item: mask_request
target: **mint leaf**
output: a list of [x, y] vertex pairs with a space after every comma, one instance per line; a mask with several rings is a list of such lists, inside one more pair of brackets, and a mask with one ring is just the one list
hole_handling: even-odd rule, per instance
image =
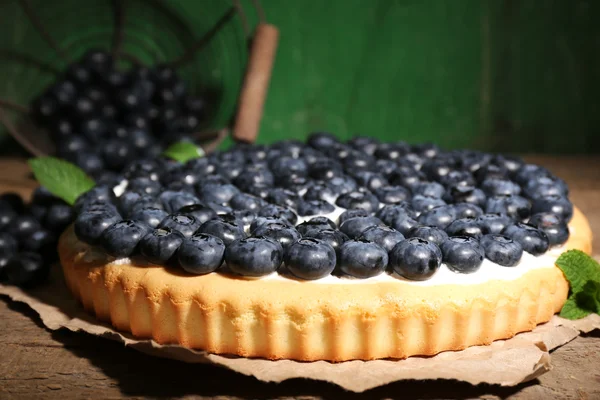
[[63, 160], [53, 157], [38, 157], [27, 161], [32, 170], [37, 181], [49, 191], [56, 196], [62, 199], [72, 206], [77, 198], [77, 197], [94, 187], [95, 183], [85, 172], [75, 165]]
[[187, 141], [181, 141], [171, 145], [164, 151], [163, 155], [180, 162], [184, 163], [192, 159], [198, 158], [204, 156], [204, 150], [192, 143]]
[[559, 316], [570, 320], [574, 320], [583, 318], [592, 313], [590, 311], [586, 310], [578, 306], [576, 300], [572, 297], [568, 299], [563, 306], [560, 312]]
[[600, 313], [600, 282], [589, 280], [584, 286], [581, 292], [575, 293], [575, 299], [579, 307], [593, 312]]
[[556, 265], [562, 270], [570, 284], [572, 292], [577, 293], [582, 291], [587, 282], [591, 280], [600, 282], [600, 264], [588, 255], [580, 250], [569, 250], [561, 255], [556, 261]]

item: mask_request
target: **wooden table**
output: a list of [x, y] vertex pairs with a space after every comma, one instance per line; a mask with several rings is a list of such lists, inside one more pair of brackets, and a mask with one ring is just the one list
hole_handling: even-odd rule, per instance
[[[149, 397], [190, 398], [196, 396], [230, 398], [312, 398], [331, 397], [368, 399], [388, 397], [425, 398], [542, 399], [555, 398], [600, 399], [600, 331], [579, 337], [552, 353], [553, 370], [538, 379], [513, 388], [506, 388], [484, 385], [474, 386], [456, 382], [405, 382], [395, 383], [360, 394], [349, 393], [331, 384], [296, 379], [279, 384], [268, 384], [214, 366], [185, 364], [180, 362], [151, 357], [108, 340], [81, 333], [62, 331], [52, 332], [44, 328], [37, 315], [26, 306], [4, 299], [0, 303], [0, 399], [21, 398], [59, 398], [63, 399], [100, 398], [136, 398]], [[596, 253], [600, 251], [600, 157], [539, 157], [531, 156], [527, 159], [546, 166], [569, 183], [572, 199], [590, 219], [593, 230], [598, 233], [593, 243]], [[28, 179], [27, 169], [21, 161], [0, 161], [0, 190], [17, 190], [26, 195], [36, 184]]]

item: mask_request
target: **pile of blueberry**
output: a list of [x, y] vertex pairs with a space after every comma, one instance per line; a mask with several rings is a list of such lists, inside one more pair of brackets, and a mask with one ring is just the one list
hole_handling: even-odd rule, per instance
[[569, 237], [568, 224], [573, 212], [566, 184], [542, 167], [525, 163], [517, 158], [467, 150], [443, 151], [431, 144], [381, 143], [372, 138], [357, 137], [344, 143], [328, 133], [313, 133], [306, 142], [282, 141], [269, 146], [239, 144], [226, 151], [195, 159], [183, 164], [162, 159], [139, 160], [130, 164], [120, 179], [111, 184], [99, 185], [77, 199], [74, 232], [84, 242], [102, 247], [109, 255], [116, 257], [140, 257], [151, 263], [181, 268], [192, 274], [204, 274], [216, 271], [247, 276], [262, 276], [276, 271], [301, 279], [317, 279], [331, 274], [365, 278], [392, 271], [410, 280], [428, 280], [444, 263], [453, 271], [466, 274], [476, 271], [486, 257], [494, 263], [508, 267], [517, 265], [524, 251], [536, 255], [544, 254], [549, 247], [564, 243]]
[[189, 94], [186, 85], [171, 67], [158, 65], [152, 68], [137, 66], [125, 71], [118, 69], [109, 53], [92, 49], [78, 61], [70, 64], [61, 79], [54, 83], [32, 102], [31, 109], [38, 125], [48, 130], [56, 146], [58, 156], [74, 163], [96, 178], [106, 174], [118, 173], [133, 159], [158, 156], [166, 146], [198, 130], [207, 113], [204, 99]]
[[14, 193], [6, 193], [0, 196], [0, 282], [26, 287], [32, 286], [42, 282], [46, 279], [52, 263], [57, 261], [57, 240], [60, 233], [74, 220], [74, 213], [72, 207], [40, 187], [34, 193], [30, 204], [25, 204], [20, 196]]

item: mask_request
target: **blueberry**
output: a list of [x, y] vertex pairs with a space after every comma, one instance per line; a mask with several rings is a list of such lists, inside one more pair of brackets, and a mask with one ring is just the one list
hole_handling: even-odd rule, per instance
[[329, 219], [325, 217], [314, 217], [309, 220], [302, 223], [295, 227], [302, 236], [314, 236], [315, 233], [326, 229], [336, 229], [337, 227], [335, 223]]
[[262, 199], [266, 199], [272, 189], [272, 187], [265, 184], [256, 184], [256, 185], [249, 187], [245, 189], [245, 192], [254, 196]]
[[308, 172], [308, 167], [306, 163], [303, 159], [298, 158], [286, 157], [281, 157], [274, 160], [270, 164], [270, 168], [276, 176], [280, 177], [286, 175], [307, 176]]
[[318, 180], [328, 181], [336, 177], [343, 177], [344, 173], [342, 165], [338, 162], [332, 159], [323, 158], [318, 160], [309, 166], [308, 172], [311, 178]]
[[530, 202], [526, 199], [520, 196], [514, 195], [499, 195], [488, 198], [485, 207], [485, 213], [499, 213], [507, 215], [513, 220], [518, 221], [529, 217], [531, 208]]
[[49, 266], [38, 253], [30, 252], [23, 252], [11, 257], [3, 269], [4, 274], [8, 283], [17, 286], [29, 288], [45, 281], [49, 273]]
[[297, 221], [297, 216], [294, 212], [289, 209], [272, 204], [268, 204], [259, 210], [258, 216], [265, 217], [272, 217], [280, 219], [284, 219], [294, 225]]
[[217, 217], [217, 213], [212, 209], [201, 204], [193, 204], [191, 205], [183, 206], [176, 212], [180, 214], [191, 215], [201, 224], [216, 217]]
[[346, 142], [354, 148], [367, 154], [373, 156], [379, 144], [379, 142], [376, 138], [368, 137], [356, 136]]
[[358, 186], [355, 180], [348, 176], [344, 175], [345, 176], [341, 176], [335, 177], [327, 181], [326, 184], [333, 192], [337, 196], [354, 191], [358, 188]]
[[483, 261], [485, 254], [484, 250], [479, 242], [476, 238], [468, 236], [453, 236], [455, 237], [450, 237], [442, 244], [441, 248], [443, 255], [443, 260], [450, 270], [461, 273], [471, 273], [477, 271], [480, 267]]
[[218, 173], [224, 177], [229, 180], [233, 180], [244, 170], [245, 166], [244, 164], [233, 161], [221, 161], [218, 166]]
[[219, 238], [224, 242], [226, 246], [237, 240], [246, 238], [246, 235], [244, 231], [244, 227], [232, 216], [226, 215], [207, 221], [201, 225], [197, 232], [209, 234]]
[[309, 280], [313, 280], [322, 278], [331, 274], [335, 267], [336, 263], [336, 254], [334, 249], [328, 244], [323, 241], [313, 238], [303, 238], [291, 245], [287, 250], [285, 254], [285, 263], [289, 272], [300, 279]]
[[282, 188], [272, 188], [269, 192], [266, 198], [266, 201], [283, 207], [296, 208], [300, 200], [300, 196], [294, 192], [290, 190]]
[[105, 166], [110, 169], [117, 170], [117, 171], [122, 169], [134, 155], [134, 151], [127, 141], [116, 139], [112, 139], [103, 144], [102, 151], [103, 158]]
[[417, 195], [417, 194], [430, 197], [434, 197], [441, 198], [445, 194], [446, 190], [444, 186], [437, 182], [421, 182], [416, 185], [412, 190], [413, 195]]
[[244, 228], [249, 227], [251, 224], [257, 217], [256, 213], [253, 212], [248, 210], [233, 210], [231, 214], [232, 214], [235, 219], [237, 220], [240, 225], [244, 226]]
[[[136, 205], [142, 196], [143, 195], [137, 192], [127, 191], [117, 198], [118, 211], [124, 215], [129, 215], [134, 206]], [[162, 209], [162, 205], [158, 208]]]
[[109, 203], [113, 202], [116, 198], [112, 188], [111, 187], [98, 185], [86, 192], [80, 195], [76, 200], [74, 204], [75, 213], [79, 213], [89, 205], [93, 203], [102, 202]]
[[535, 199], [542, 197], [554, 195], [555, 196], [562, 196], [566, 197], [568, 194], [568, 187], [564, 181], [554, 177], [540, 177], [540, 178], [527, 182], [524, 188], [525, 195], [531, 199]]
[[323, 200], [304, 200], [299, 202], [297, 210], [300, 216], [316, 215], [323, 214], [327, 214], [331, 213], [335, 211], [335, 207], [327, 201]]
[[502, 195], [519, 195], [521, 191], [521, 187], [517, 184], [507, 179], [492, 178], [488, 178], [482, 182], [481, 187], [485, 194], [489, 196]]
[[563, 244], [569, 239], [569, 229], [566, 222], [556, 215], [556, 214], [545, 212], [543, 213], [537, 213], [531, 216], [528, 222], [528, 224], [532, 225], [543, 231], [547, 235], [550, 246]]
[[104, 230], [113, 224], [123, 219], [121, 217], [116, 211], [105, 208], [100, 208], [93, 210], [85, 211], [79, 214], [76, 219], [74, 225], [74, 229], [77, 237], [81, 240], [89, 244], [96, 244], [100, 238]]
[[319, 231], [315, 230], [309, 231], [305, 237], [311, 237], [319, 240], [329, 245], [337, 252], [342, 244], [349, 240], [350, 240], [348, 236], [342, 232], [336, 229], [324, 229]]
[[462, 218], [455, 220], [445, 228], [446, 233], [450, 236], [468, 236], [478, 238], [483, 234], [479, 221], [475, 218]]
[[408, 238], [412, 238], [414, 237], [423, 239], [436, 245], [441, 246], [445, 242], [449, 235], [443, 230], [435, 226], [416, 226], [409, 230], [406, 236]]
[[369, 171], [373, 172], [375, 168], [375, 160], [372, 156], [357, 149], [358, 150], [352, 153], [347, 157], [343, 160], [343, 166], [344, 170], [351, 174], [355, 173], [359, 171]]
[[149, 262], [160, 265], [164, 265], [171, 260], [181, 245], [185, 238], [180, 232], [169, 228], [157, 228], [144, 236], [139, 243], [140, 252]]
[[180, 209], [185, 206], [197, 204], [201, 204], [202, 203], [199, 198], [192, 194], [188, 192], [182, 191], [176, 191], [166, 190], [159, 195], [159, 199], [162, 203], [165, 210], [170, 213], [176, 212]]
[[163, 220], [168, 216], [167, 212], [163, 210], [158, 208], [149, 207], [147, 208], [142, 208], [138, 209], [130, 215], [130, 218], [135, 221], [137, 221], [152, 228], [156, 228], [162, 220]]
[[338, 219], [338, 224], [342, 224], [345, 220], [356, 217], [366, 217], [370, 215], [366, 210], [360, 209], [355, 209], [353, 210], [347, 210], [340, 214], [339, 218]]
[[521, 165], [519, 169], [515, 171], [510, 171], [513, 173], [514, 179], [517, 183], [523, 186], [527, 184], [528, 182], [536, 180], [543, 177], [547, 177], [551, 176], [550, 172], [545, 168], [538, 165], [530, 164]]
[[411, 201], [411, 206], [416, 212], [421, 213], [432, 209], [438, 206], [446, 205], [445, 201], [441, 199], [436, 197], [419, 195], [414, 195]]
[[510, 225], [503, 230], [502, 234], [509, 237], [520, 244], [523, 248], [524, 251], [537, 256], [545, 253], [549, 247], [549, 238], [543, 231], [531, 225], [519, 222], [518, 222], [513, 225]]
[[536, 198], [533, 202], [531, 210], [532, 214], [548, 212], [556, 215], [568, 223], [571, 219], [573, 214], [573, 205], [567, 198], [559, 195], [549, 195], [542, 197]]
[[21, 196], [16, 193], [12, 192], [8, 192], [0, 195], [0, 203], [4, 203], [9, 205], [11, 209], [15, 211], [17, 214], [21, 214], [25, 212], [25, 205]]
[[264, 184], [268, 186], [273, 186], [274, 182], [274, 176], [268, 169], [260, 167], [252, 166], [243, 171], [235, 178], [234, 183], [237, 187], [245, 191], [252, 186], [258, 184]]
[[410, 191], [402, 186], [382, 186], [374, 191], [375, 195], [381, 203], [388, 204], [397, 204], [403, 201], [406, 201], [410, 199]]
[[257, 277], [267, 275], [277, 270], [281, 264], [283, 256], [283, 250], [281, 246], [277, 241], [267, 238], [247, 238], [234, 241], [228, 245], [225, 251], [225, 259], [230, 270], [235, 273], [244, 276]]
[[155, 196], [160, 194], [162, 190], [162, 185], [158, 182], [148, 177], [137, 177], [131, 180], [130, 180], [127, 186], [127, 190], [143, 194], [151, 195]]
[[457, 203], [452, 205], [455, 212], [456, 218], [475, 218], [484, 214], [482, 208], [474, 204], [468, 203]]
[[196, 275], [201, 275], [213, 272], [219, 268], [223, 262], [226, 246], [222, 240], [209, 234], [199, 233], [183, 240], [177, 252], [177, 258], [180, 266], [187, 272]]
[[348, 275], [359, 278], [364, 279], [379, 275], [384, 271], [388, 263], [388, 255], [386, 250], [377, 244], [366, 240], [359, 239], [347, 241], [340, 246], [338, 264], [340, 271]]
[[313, 132], [308, 136], [307, 140], [307, 144], [312, 147], [318, 150], [330, 147], [335, 144], [339, 143], [338, 139], [330, 133], [324, 132]]
[[357, 217], [345, 220], [339, 227], [340, 230], [351, 238], [356, 238], [360, 236], [367, 228], [374, 226], [383, 226], [384, 224], [379, 218], [371, 216], [367, 217]]
[[440, 182], [447, 187], [468, 186], [474, 186], [476, 182], [472, 174], [467, 171], [463, 171], [453, 170], [448, 173], [440, 178]]
[[427, 158], [432, 158], [436, 157], [440, 150], [437, 145], [436, 145], [432, 143], [420, 143], [422, 144], [418, 144], [414, 145], [412, 150], [417, 153]]
[[229, 202], [234, 195], [240, 193], [239, 189], [235, 186], [231, 184], [219, 184], [203, 183], [201, 182], [197, 187], [198, 194], [201, 199], [208, 203], [215, 203], [224, 204]]
[[[278, 180], [278, 186], [291, 190], [298, 193], [302, 192], [312, 185], [313, 180], [308, 180], [306, 177], [293, 175], [287, 175], [289, 176], [280, 177]], [[247, 187], [245, 191], [252, 193]]]
[[12, 208], [4, 207], [0, 207], [0, 232], [7, 231], [13, 225], [13, 221], [17, 218], [17, 214], [15, 212]]
[[504, 169], [510, 173], [516, 173], [524, 164], [522, 159], [518, 157], [509, 155], [496, 155], [493, 160], [494, 165], [496, 165]]
[[286, 249], [293, 243], [300, 239], [303, 236], [294, 228], [281, 223], [270, 223], [258, 226], [251, 234], [255, 237], [265, 237], [273, 239], [280, 243], [284, 250]]
[[351, 192], [345, 193], [339, 196], [336, 201], [336, 205], [343, 208], [350, 209], [363, 209], [370, 213], [377, 211], [379, 207], [379, 200], [372, 193], [365, 191], [355, 191]]
[[7, 233], [0, 233], [0, 257], [7, 257], [12, 255], [16, 253], [18, 248], [18, 243], [16, 239], [11, 235]]
[[130, 213], [134, 213], [141, 209], [148, 208], [155, 208], [162, 209], [163, 207], [162, 202], [154, 196], [148, 195], [142, 195], [135, 203], [130, 209]]
[[389, 185], [387, 179], [382, 175], [378, 173], [369, 171], [359, 171], [357, 172], [353, 172], [352, 175], [355, 179], [358, 184], [363, 187], [369, 190], [374, 192], [378, 189], [383, 187]]
[[8, 233], [14, 236], [17, 240], [21, 242], [28, 239], [32, 234], [41, 228], [41, 226], [37, 219], [30, 215], [18, 215], [12, 220], [11, 224], [8, 228]]
[[412, 190], [418, 186], [423, 183], [426, 178], [425, 174], [420, 171], [418, 171], [413, 167], [404, 165], [399, 167], [389, 176], [389, 180], [391, 184], [406, 187]]
[[494, 213], [486, 213], [476, 218], [477, 222], [481, 229], [482, 233], [486, 234], [491, 233], [498, 234], [502, 232], [506, 227], [512, 223], [512, 220], [508, 216], [504, 214]]
[[394, 229], [390, 228], [386, 226], [371, 226], [363, 231], [359, 239], [374, 243], [381, 247], [387, 252], [391, 251], [396, 244], [405, 239], [404, 235]]
[[410, 280], [421, 281], [431, 278], [440, 267], [442, 260], [442, 254], [438, 246], [426, 240], [415, 237], [404, 240], [396, 245], [389, 254], [389, 264], [397, 274]]
[[397, 161], [380, 159], [375, 162], [375, 169], [381, 173], [384, 176], [389, 179], [391, 178], [398, 167]]
[[452, 171], [454, 167], [454, 163], [450, 160], [443, 158], [436, 158], [426, 161], [423, 165], [421, 171], [427, 176], [429, 180], [436, 181], [441, 181], [442, 178]]
[[127, 257], [133, 254], [137, 249], [139, 243], [144, 236], [150, 232], [151, 228], [139, 221], [125, 220], [116, 223], [107, 228], [102, 234], [99, 243], [108, 254], [115, 257]]
[[263, 217], [257, 216], [251, 223], [249, 229], [250, 234], [260, 226], [267, 224], [274, 223], [278, 223], [293, 227], [293, 225], [289, 223], [290, 222], [286, 220], [273, 217]]
[[486, 196], [482, 190], [477, 188], [473, 186], [454, 186], [449, 189], [447, 196], [447, 201], [454, 203], [468, 203], [476, 205], [480, 207], [485, 206], [486, 200]]
[[191, 215], [187, 214], [177, 213], [169, 215], [164, 219], [160, 222], [157, 228], [169, 228], [180, 232], [186, 237], [192, 236], [198, 229], [202, 224], [201, 222]]
[[[492, 164], [487, 165], [483, 166], [475, 172], [475, 178], [480, 184], [484, 182], [489, 179], [492, 180], [504, 180], [508, 179], [508, 170], [503, 166]], [[486, 191], [483, 187], [482, 190]]]
[[373, 155], [379, 159], [396, 160], [407, 153], [409, 149], [405, 143], [401, 142], [395, 143], [380, 143], [377, 147]]
[[[304, 200], [324, 200], [329, 201], [337, 196], [335, 192], [331, 189], [331, 187], [324, 183], [316, 183], [310, 186], [304, 194], [303, 196]], [[295, 207], [295, 204], [289, 206]], [[280, 203], [274, 202], [278, 205]]]
[[523, 249], [520, 244], [507, 236], [495, 234], [488, 234], [481, 237], [480, 242], [485, 252], [486, 258], [499, 265], [511, 267], [517, 265], [522, 257]]
[[418, 218], [418, 222], [424, 225], [434, 226], [439, 228], [444, 229], [451, 223], [455, 220], [457, 216], [455, 207], [451, 205], [442, 205], [433, 208], [420, 214]]

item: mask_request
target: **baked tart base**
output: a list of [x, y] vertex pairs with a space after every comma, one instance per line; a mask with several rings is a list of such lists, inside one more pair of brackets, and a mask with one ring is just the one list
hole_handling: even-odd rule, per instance
[[[187, 275], [181, 271], [152, 265], [146, 266], [120, 260], [113, 262], [96, 250], [77, 240], [71, 226], [62, 236], [59, 243], [59, 253], [68, 287], [88, 311], [122, 331], [127, 331], [142, 339], [152, 339], [161, 344], [177, 344], [214, 353], [273, 359], [318, 360], [342, 361], [356, 359], [404, 358], [415, 355], [432, 355], [449, 350], [460, 350], [473, 345], [486, 345], [495, 340], [509, 338], [520, 332], [532, 330], [536, 325], [547, 321], [562, 308], [570, 288], [561, 271], [554, 265], [530, 270], [515, 280], [496, 280], [466, 285], [448, 284], [429, 286], [398, 280], [343, 284], [277, 279], [246, 279], [216, 273], [200, 276]], [[592, 235], [587, 218], [576, 208], [570, 226], [572, 233], [564, 249], [578, 249], [591, 254]]]

